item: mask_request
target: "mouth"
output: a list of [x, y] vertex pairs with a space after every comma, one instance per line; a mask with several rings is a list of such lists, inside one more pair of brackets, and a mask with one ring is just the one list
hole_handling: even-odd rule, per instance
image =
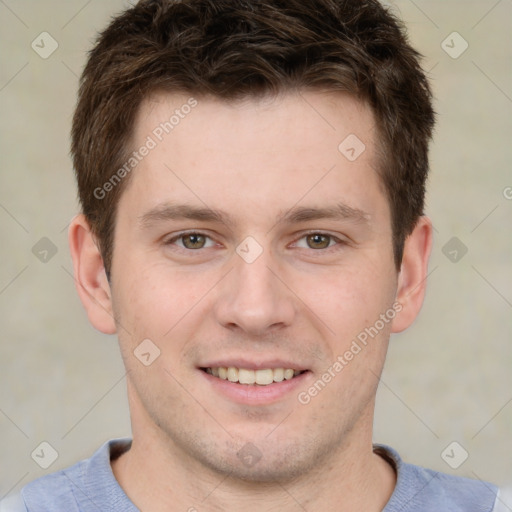
[[252, 370], [254, 369], [240, 368], [231, 366], [229, 367], [208, 367], [200, 368], [202, 371], [218, 379], [228, 381], [232, 383], [248, 386], [268, 386], [275, 383], [280, 383], [284, 381], [289, 381], [307, 372], [309, 370], [298, 370], [291, 368], [271, 368]]

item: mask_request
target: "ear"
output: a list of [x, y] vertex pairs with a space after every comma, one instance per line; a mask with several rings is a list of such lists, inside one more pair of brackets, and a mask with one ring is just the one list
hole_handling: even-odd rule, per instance
[[392, 332], [397, 333], [407, 329], [413, 322], [417, 316], [422, 306], [425, 294], [428, 268], [428, 263], [432, 245], [432, 223], [428, 217], [422, 215], [419, 219], [413, 231], [407, 238], [404, 245], [404, 249], [401, 267], [398, 277], [398, 284], [396, 300], [401, 304], [402, 309], [393, 321], [392, 328]]
[[106, 275], [102, 257], [88, 222], [82, 213], [73, 219], [68, 232], [69, 244], [73, 263], [75, 283], [79, 296], [91, 323], [98, 330], [106, 334], [113, 334], [117, 331], [113, 313], [111, 291]]

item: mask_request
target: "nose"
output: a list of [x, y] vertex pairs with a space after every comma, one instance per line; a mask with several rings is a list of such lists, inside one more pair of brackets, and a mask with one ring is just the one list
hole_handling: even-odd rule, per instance
[[286, 279], [270, 252], [265, 250], [256, 260], [250, 264], [236, 254], [233, 256], [234, 267], [220, 284], [218, 296], [214, 307], [217, 320], [223, 327], [233, 330], [240, 329], [247, 335], [260, 336], [290, 326], [293, 322], [296, 312], [293, 293], [286, 285]]

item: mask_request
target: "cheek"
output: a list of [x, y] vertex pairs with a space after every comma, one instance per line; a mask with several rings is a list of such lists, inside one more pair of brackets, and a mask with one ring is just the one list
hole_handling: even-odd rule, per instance
[[[333, 272], [329, 280], [316, 280], [317, 285], [322, 282], [309, 296], [311, 302], [305, 301], [313, 314], [310, 318], [317, 317], [324, 335], [323, 340], [324, 366], [315, 377], [321, 381], [325, 378], [328, 382], [325, 386], [317, 383], [303, 391], [319, 409], [326, 407], [333, 415], [346, 414], [350, 408], [363, 408], [373, 397], [383, 365], [395, 312], [392, 307], [394, 302], [393, 279], [391, 274], [385, 277], [384, 269], [368, 266], [362, 271], [356, 271], [353, 267], [345, 272]], [[316, 281], [312, 280], [308, 286]], [[340, 428], [344, 425], [341, 421]]]
[[162, 341], [172, 335], [172, 331], [185, 325], [199, 311], [202, 299], [216, 281], [215, 277], [206, 272], [180, 270], [165, 263], [148, 264], [127, 259], [120, 266], [119, 274], [123, 276], [122, 282], [116, 283], [114, 297], [114, 303], [118, 318], [126, 331], [130, 332], [134, 343], [138, 339], [148, 338]]
[[390, 275], [382, 269], [370, 264], [361, 267], [341, 268], [331, 269], [322, 275], [308, 276], [302, 275], [297, 277], [297, 294], [311, 310], [325, 325], [331, 336], [341, 340], [350, 340], [366, 327], [374, 324], [380, 314], [385, 313], [394, 301], [393, 281]]

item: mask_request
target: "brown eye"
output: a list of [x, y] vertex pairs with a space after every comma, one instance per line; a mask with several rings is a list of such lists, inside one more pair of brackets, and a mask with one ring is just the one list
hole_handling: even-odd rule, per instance
[[306, 236], [308, 247], [315, 249], [324, 249], [329, 247], [331, 241], [331, 237], [327, 235], [319, 234], [312, 234]]
[[198, 234], [189, 234], [181, 236], [183, 243], [184, 247], [188, 249], [199, 249], [203, 248], [206, 242], [206, 237], [202, 235]]

